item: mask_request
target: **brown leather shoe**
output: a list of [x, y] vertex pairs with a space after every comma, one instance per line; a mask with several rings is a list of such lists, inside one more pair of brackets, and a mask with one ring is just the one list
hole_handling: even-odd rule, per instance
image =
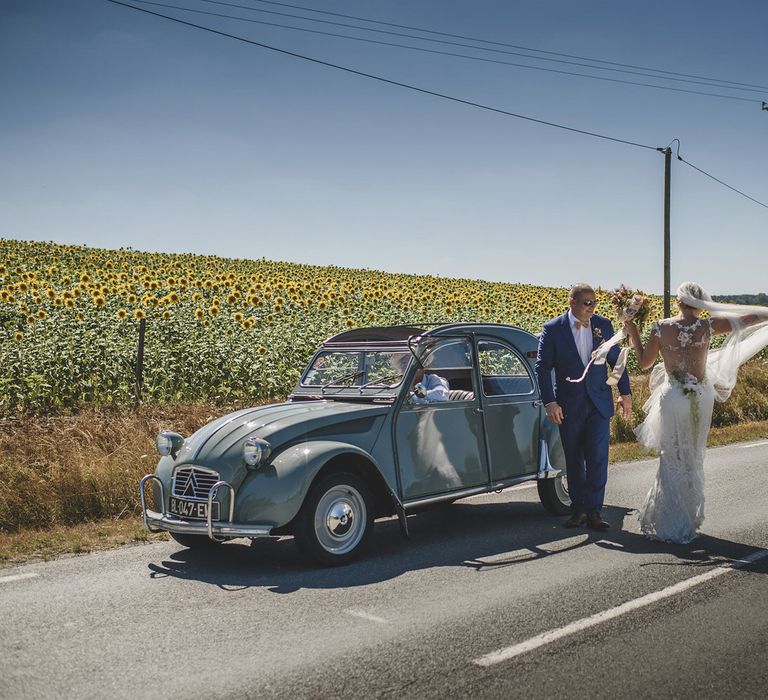
[[567, 528], [573, 528], [581, 526], [587, 523], [587, 515], [584, 513], [575, 513], [567, 520], [564, 526]]
[[599, 513], [591, 513], [586, 518], [586, 524], [588, 528], [595, 530], [606, 530], [610, 528], [610, 524], [602, 519]]

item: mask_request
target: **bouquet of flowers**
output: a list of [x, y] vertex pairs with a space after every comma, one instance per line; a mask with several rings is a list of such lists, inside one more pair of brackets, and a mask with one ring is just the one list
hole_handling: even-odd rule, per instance
[[619, 322], [622, 323], [627, 320], [633, 320], [638, 326], [642, 326], [650, 310], [650, 299], [640, 290], [636, 291], [628, 288], [622, 283], [618, 288], [614, 290], [611, 296], [611, 303], [615, 309]]
[[[632, 319], [637, 325], [642, 325], [650, 310], [650, 300], [643, 292], [631, 290], [622, 284], [611, 295], [611, 303], [615, 308], [619, 323]], [[591, 364], [600, 365], [605, 364], [609, 351], [615, 346], [623, 342], [626, 338], [624, 331], [621, 327], [608, 341], [604, 341], [592, 352], [592, 358], [579, 379], [566, 378], [567, 381], [577, 383], [583, 381]], [[623, 347], [620, 352], [612, 371], [610, 372], [606, 383], [611, 386], [617, 384], [625, 368], [629, 349], [628, 347]]]

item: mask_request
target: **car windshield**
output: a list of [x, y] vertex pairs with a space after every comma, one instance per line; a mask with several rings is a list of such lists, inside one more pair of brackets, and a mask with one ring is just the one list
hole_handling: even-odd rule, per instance
[[408, 350], [397, 351], [369, 350], [334, 350], [320, 352], [310, 366], [301, 381], [302, 386], [327, 388], [328, 387], [353, 387], [359, 389], [366, 387], [393, 387], [399, 385], [412, 357]]

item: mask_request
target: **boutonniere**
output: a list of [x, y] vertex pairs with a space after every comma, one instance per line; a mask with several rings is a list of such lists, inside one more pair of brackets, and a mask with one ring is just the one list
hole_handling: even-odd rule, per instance
[[592, 330], [593, 330], [593, 336], [595, 343], [599, 343], [603, 341], [601, 330], [598, 326], [594, 326]]

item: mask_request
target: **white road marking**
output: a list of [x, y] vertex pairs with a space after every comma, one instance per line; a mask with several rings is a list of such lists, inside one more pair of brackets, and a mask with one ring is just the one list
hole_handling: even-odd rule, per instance
[[761, 446], [768, 445], [768, 441], [764, 440], [759, 442], [743, 445], [737, 445], [736, 447], [740, 448], [741, 449], [751, 448]]
[[487, 667], [513, 658], [568, 636], [677, 594], [704, 582], [743, 567], [748, 564], [768, 556], [768, 549], [761, 549], [737, 561], [718, 567], [698, 576], [687, 579], [676, 584], [574, 622], [563, 627], [545, 632], [520, 643], [500, 649], [475, 659], [472, 663], [482, 667]]
[[15, 581], [32, 578], [39, 577], [39, 574], [35, 573], [27, 573], [25, 574], [20, 574], [0, 577], [0, 584]]
[[381, 624], [386, 624], [389, 622], [387, 620], [377, 616], [361, 611], [350, 609], [343, 611], [352, 616], [358, 617], [363, 619]]

